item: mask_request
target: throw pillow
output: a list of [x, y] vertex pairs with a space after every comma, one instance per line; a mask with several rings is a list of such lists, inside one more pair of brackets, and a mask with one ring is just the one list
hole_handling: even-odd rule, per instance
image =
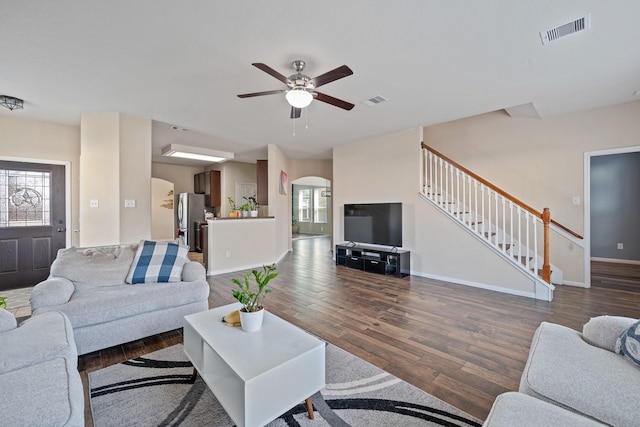
[[181, 281], [182, 271], [184, 265], [188, 260], [188, 248], [173, 242], [159, 242], [142, 240], [139, 245], [132, 264], [126, 279], [126, 283], [133, 284], [155, 282], [177, 282]]
[[640, 366], [640, 321], [637, 321], [621, 334], [616, 343], [615, 352], [622, 355], [631, 361]]

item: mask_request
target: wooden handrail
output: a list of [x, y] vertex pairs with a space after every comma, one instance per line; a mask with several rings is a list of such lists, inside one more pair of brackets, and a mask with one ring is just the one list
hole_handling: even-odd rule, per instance
[[[517, 204], [537, 217], [543, 219], [543, 213], [526, 204], [520, 200], [491, 183], [453, 160], [422, 142], [421, 147], [431, 152], [467, 174], [497, 193]], [[551, 223], [577, 238], [582, 239], [584, 237], [565, 226], [552, 219], [549, 221]]]

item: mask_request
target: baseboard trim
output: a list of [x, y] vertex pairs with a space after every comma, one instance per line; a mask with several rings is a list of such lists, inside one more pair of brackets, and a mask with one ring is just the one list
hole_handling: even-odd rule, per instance
[[563, 281], [562, 285], [572, 286], [576, 287], [587, 288], [587, 287], [584, 282], [566, 281], [567, 280]]
[[507, 294], [535, 299], [535, 291], [531, 292], [521, 291], [483, 283], [464, 280], [455, 278], [429, 274], [412, 271], [411, 274], [417, 276], [425, 278], [457, 284], [467, 286], [488, 290]]
[[640, 265], [640, 261], [636, 260], [613, 259], [607, 258], [591, 257], [591, 261], [605, 262], [612, 263], [627, 264]]

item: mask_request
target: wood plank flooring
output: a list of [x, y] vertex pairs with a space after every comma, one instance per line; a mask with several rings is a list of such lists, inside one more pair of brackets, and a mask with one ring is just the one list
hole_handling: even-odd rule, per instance
[[[315, 335], [360, 357], [437, 397], [481, 419], [485, 418], [496, 396], [504, 391], [517, 390], [521, 373], [524, 367], [534, 331], [542, 321], [556, 322], [579, 330], [591, 317], [603, 314], [640, 317], [640, 293], [602, 288], [587, 289], [564, 286], [556, 287], [555, 298], [551, 303], [412, 276], [401, 279], [366, 273], [335, 265], [332, 260], [329, 238], [319, 238], [293, 241], [294, 250], [278, 264], [279, 277], [272, 282], [273, 291], [264, 302], [268, 310]], [[183, 341], [178, 330], [79, 357], [79, 367], [85, 379], [88, 372]], [[208, 277], [211, 288], [210, 308], [233, 302], [231, 278], [243, 276], [241, 272]]]
[[640, 292], [640, 264], [635, 264], [619, 263], [599, 261], [591, 261], [591, 285], [597, 287], [635, 292]]

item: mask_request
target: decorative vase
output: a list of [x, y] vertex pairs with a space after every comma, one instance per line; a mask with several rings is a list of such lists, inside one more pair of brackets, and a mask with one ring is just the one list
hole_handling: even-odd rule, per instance
[[242, 330], [246, 332], [252, 332], [260, 330], [263, 321], [264, 309], [254, 312], [246, 312], [243, 308], [240, 312], [240, 318]]

